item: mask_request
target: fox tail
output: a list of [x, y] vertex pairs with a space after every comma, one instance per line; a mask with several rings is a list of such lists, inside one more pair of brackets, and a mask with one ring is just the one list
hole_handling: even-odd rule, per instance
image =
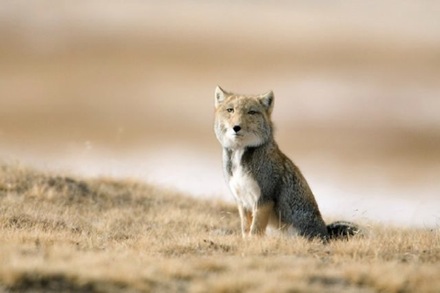
[[329, 236], [329, 240], [346, 240], [353, 236], [358, 234], [362, 232], [359, 226], [353, 223], [345, 221], [337, 221], [327, 225], [327, 229]]

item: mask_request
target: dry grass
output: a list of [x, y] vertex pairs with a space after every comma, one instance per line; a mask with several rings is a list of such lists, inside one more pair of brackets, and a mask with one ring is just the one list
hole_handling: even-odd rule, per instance
[[369, 234], [347, 241], [333, 242], [327, 245], [317, 242], [309, 242], [301, 238], [271, 237], [243, 240], [238, 233], [239, 223], [235, 208], [221, 202], [199, 200], [136, 182], [103, 179], [95, 180], [83, 180], [36, 172], [22, 167], [2, 164], [0, 168], [0, 290], [15, 292], [45, 292], [76, 291], [84, 292], [143, 291], [204, 292], [324, 292], [413, 292], [440, 292], [440, 232], [438, 228], [425, 230], [388, 228], [375, 225], [367, 226]]

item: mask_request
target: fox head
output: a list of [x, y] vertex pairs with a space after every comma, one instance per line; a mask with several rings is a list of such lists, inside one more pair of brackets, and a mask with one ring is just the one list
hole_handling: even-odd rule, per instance
[[272, 139], [273, 135], [273, 130], [272, 123], [270, 118], [274, 103], [274, 96], [272, 91], [261, 95], [240, 95], [224, 91], [218, 85], [215, 91], [215, 123], [214, 127], [217, 138], [224, 148], [233, 149], [239, 149], [249, 147], [257, 147], [262, 145]]

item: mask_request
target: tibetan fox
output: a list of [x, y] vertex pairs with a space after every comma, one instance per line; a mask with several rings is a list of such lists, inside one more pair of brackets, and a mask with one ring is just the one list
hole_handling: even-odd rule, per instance
[[241, 221], [241, 229], [243, 237], [247, 235], [264, 235], [268, 225], [278, 230], [289, 233], [301, 235], [308, 238], [318, 238], [324, 241], [333, 238], [345, 238], [360, 231], [355, 224], [340, 221], [326, 226], [324, 222], [313, 194], [307, 182], [298, 168], [286, 155], [282, 153], [274, 139], [271, 115], [274, 105], [274, 93], [270, 92], [260, 95], [242, 95], [226, 92], [218, 86], [215, 91], [215, 122], [214, 128], [216, 136], [223, 148], [223, 166], [225, 178], [236, 201]]

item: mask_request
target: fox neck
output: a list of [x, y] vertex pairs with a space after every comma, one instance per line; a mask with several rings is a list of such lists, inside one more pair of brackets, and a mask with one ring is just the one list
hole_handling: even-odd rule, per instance
[[252, 160], [252, 158], [257, 150], [261, 150], [268, 149], [273, 147], [277, 147], [275, 142], [273, 138], [269, 140], [258, 146], [251, 146], [239, 148], [223, 148], [223, 157], [224, 167], [227, 177], [231, 177], [236, 166], [239, 165], [243, 165], [244, 160], [242, 159], [245, 157]]

